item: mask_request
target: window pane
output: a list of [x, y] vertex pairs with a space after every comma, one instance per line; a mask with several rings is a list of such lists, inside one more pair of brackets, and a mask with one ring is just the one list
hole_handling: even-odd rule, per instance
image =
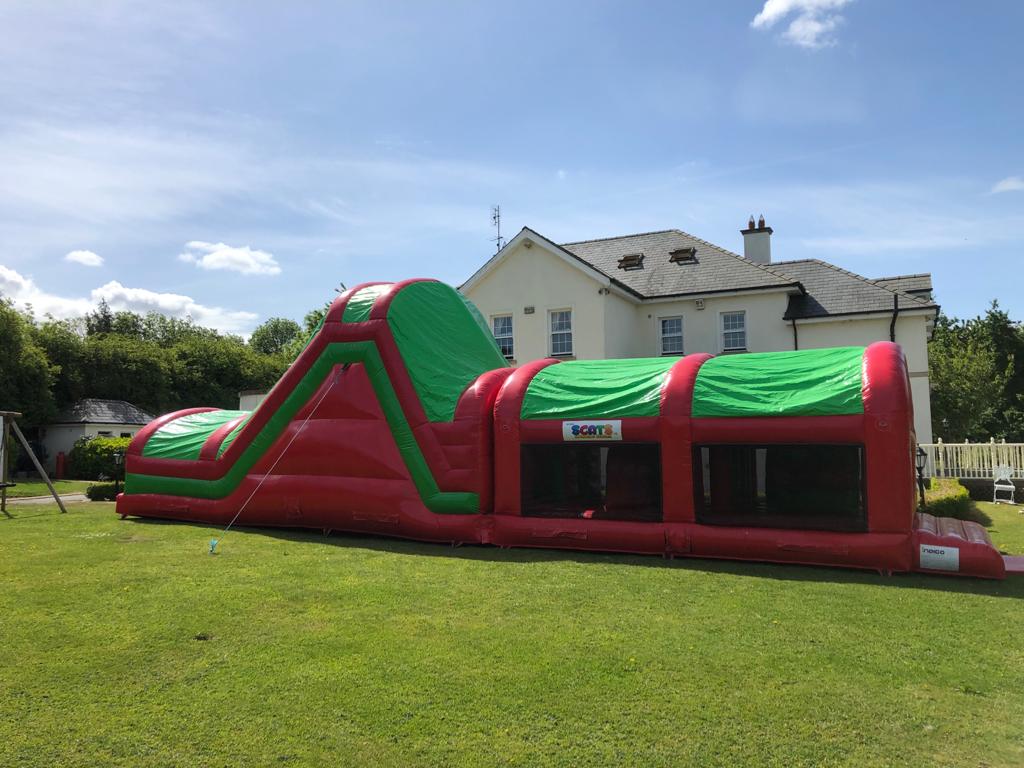
[[682, 318], [678, 317], [673, 318], [663, 318], [660, 320], [661, 330], [661, 354], [683, 354], [683, 323]]
[[512, 315], [500, 315], [492, 317], [492, 322], [493, 334], [501, 352], [505, 357], [509, 358], [513, 357], [514, 347], [513, 342]]
[[745, 332], [726, 332], [724, 335], [724, 349], [745, 349]]
[[683, 350], [682, 337], [669, 337], [662, 340], [662, 354], [682, 354]]
[[722, 317], [723, 337], [723, 349], [728, 350], [735, 350], [746, 349], [745, 320], [745, 311], [723, 313]]
[[554, 518], [576, 518], [656, 522], [662, 520], [660, 446], [653, 443], [608, 446], [559, 444], [523, 445], [521, 449], [521, 483], [522, 515], [527, 516]]
[[855, 445], [713, 445], [696, 447], [694, 457], [694, 480], [698, 522], [705, 524], [848, 531], [864, 531], [867, 525], [863, 491], [862, 448]]
[[744, 328], [745, 324], [745, 313], [740, 312], [723, 313], [723, 321], [725, 330], [739, 330]]
[[560, 331], [571, 331], [571, 311], [557, 311], [551, 313], [551, 329], [553, 332]]
[[572, 313], [570, 309], [550, 312], [551, 334], [551, 355], [569, 355], [573, 354], [572, 335]]

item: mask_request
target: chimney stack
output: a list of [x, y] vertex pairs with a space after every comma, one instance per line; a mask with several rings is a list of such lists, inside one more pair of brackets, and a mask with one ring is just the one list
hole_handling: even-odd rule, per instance
[[773, 231], [771, 227], [766, 226], [764, 215], [762, 214], [755, 225], [753, 214], [749, 217], [747, 229], [740, 230], [744, 240], [744, 257], [752, 262], [760, 264], [771, 264], [771, 245], [770, 241]]

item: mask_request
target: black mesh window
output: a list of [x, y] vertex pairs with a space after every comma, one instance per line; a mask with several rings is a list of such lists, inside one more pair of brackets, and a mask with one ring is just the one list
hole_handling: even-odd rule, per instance
[[558, 444], [523, 445], [521, 449], [521, 485], [522, 515], [527, 516], [558, 518], [583, 518], [653, 522], [662, 520], [660, 449], [656, 443], [627, 444], [609, 446]]
[[865, 531], [867, 526], [863, 486], [863, 449], [857, 445], [709, 445], [694, 448], [694, 487], [698, 523], [708, 524], [846, 531]]

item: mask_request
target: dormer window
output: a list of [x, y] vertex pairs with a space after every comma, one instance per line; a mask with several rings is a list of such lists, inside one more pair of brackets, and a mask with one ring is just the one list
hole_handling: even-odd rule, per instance
[[688, 247], [686, 248], [677, 249], [670, 252], [670, 263], [696, 263], [696, 247]]
[[638, 270], [643, 268], [644, 253], [634, 253], [632, 254], [628, 254], [620, 258], [618, 262], [618, 268], [628, 271], [633, 270]]

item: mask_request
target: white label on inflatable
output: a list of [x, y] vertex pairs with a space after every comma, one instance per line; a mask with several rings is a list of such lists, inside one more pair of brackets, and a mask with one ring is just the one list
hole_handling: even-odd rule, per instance
[[592, 420], [590, 421], [562, 421], [562, 428], [564, 441], [622, 441], [621, 420]]
[[936, 570], [959, 571], [959, 548], [955, 547], [924, 544], [920, 544], [920, 564], [921, 568]]

